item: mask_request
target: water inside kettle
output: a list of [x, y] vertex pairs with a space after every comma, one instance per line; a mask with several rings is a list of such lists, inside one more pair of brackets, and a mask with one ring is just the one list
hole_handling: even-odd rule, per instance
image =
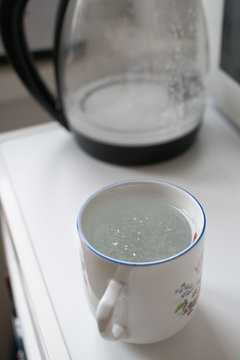
[[193, 130], [198, 124], [202, 116], [205, 100], [205, 92], [199, 78], [195, 77], [178, 79], [179, 81], [166, 87], [163, 79], [159, 78], [158, 80], [145, 77], [130, 76], [126, 79], [122, 76], [107, 78], [91, 84], [77, 92], [66, 101], [66, 106], [69, 116], [72, 120], [72, 127], [79, 130], [87, 136], [94, 136], [104, 142], [113, 141], [120, 144], [153, 144], [159, 141], [164, 142], [177, 138]]

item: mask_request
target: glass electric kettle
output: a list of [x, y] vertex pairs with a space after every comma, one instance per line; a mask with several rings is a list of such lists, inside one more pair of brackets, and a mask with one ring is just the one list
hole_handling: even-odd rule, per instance
[[2, 0], [0, 21], [3, 41], [9, 58], [18, 74], [32, 94], [51, 115], [74, 134], [83, 149], [98, 158], [115, 163], [130, 164], [147, 163], [169, 158], [182, 152], [194, 141], [200, 126], [205, 104], [205, 85], [208, 63], [208, 48], [205, 18], [200, 0], [60, 0], [56, 21], [54, 45], [54, 60], [57, 90], [57, 99], [53, 96], [41, 79], [34, 65], [27, 47], [24, 31], [24, 11], [28, 0]]

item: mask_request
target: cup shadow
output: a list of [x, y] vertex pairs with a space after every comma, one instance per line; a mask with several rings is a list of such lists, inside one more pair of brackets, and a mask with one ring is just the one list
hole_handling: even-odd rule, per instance
[[141, 344], [134, 344], [124, 343], [124, 345], [127, 349], [130, 358], [142, 360], [162, 360], [160, 359], [169, 360], [177, 360], [181, 359], [188, 360], [201, 360], [205, 359], [218, 360], [225, 360], [224, 353], [221, 342], [213, 328], [211, 326], [206, 314], [199, 306], [190, 322], [190, 323], [180, 332], [171, 338], [159, 343], [143, 345]]

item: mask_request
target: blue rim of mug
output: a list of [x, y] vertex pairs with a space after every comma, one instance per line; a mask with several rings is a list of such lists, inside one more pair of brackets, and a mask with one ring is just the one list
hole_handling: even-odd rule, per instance
[[[79, 237], [83, 244], [91, 251], [102, 258], [108, 261], [123, 265], [134, 266], [148, 266], [155, 265], [168, 262], [178, 258], [182, 256], [193, 248], [199, 242], [203, 235], [206, 227], [206, 218], [205, 213], [202, 206], [198, 200], [189, 192], [183, 188], [179, 186], [169, 182], [160, 180], [148, 179], [132, 179], [128, 180], [124, 180], [110, 184], [98, 190], [85, 200], [79, 211], [77, 218], [77, 228]], [[181, 190], [190, 196], [199, 206], [203, 216], [203, 225], [202, 230], [200, 234], [197, 238], [191, 245], [181, 252], [171, 257], [165, 259], [147, 262], [132, 262], [115, 259], [108, 256], [100, 252], [93, 247], [87, 240], [83, 234], [81, 230], [79, 225], [81, 216], [86, 206], [90, 201], [90, 200], [103, 191], [118, 185], [132, 183], [134, 182], [140, 182], [159, 183], [169, 185], [173, 187], [177, 188]]]

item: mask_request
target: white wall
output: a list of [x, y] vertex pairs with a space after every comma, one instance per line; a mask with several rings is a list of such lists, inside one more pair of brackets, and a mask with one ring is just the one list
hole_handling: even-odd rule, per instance
[[211, 69], [212, 69], [217, 66], [218, 59], [218, 55], [220, 43], [220, 37], [222, 18], [222, 13], [224, 0], [202, 0], [202, 2], [205, 12], [207, 23], [209, 39], [210, 57], [210, 61]]

